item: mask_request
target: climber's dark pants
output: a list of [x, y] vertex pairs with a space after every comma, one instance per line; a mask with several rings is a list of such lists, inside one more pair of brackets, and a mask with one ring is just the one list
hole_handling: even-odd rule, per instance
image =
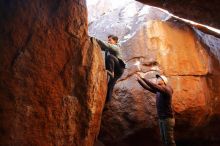
[[114, 78], [110, 78], [109, 82], [108, 83], [108, 87], [106, 99], [106, 102], [109, 102], [112, 96], [113, 89], [117, 81], [122, 75], [124, 71], [124, 68], [120, 62], [118, 58], [112, 55], [108, 55], [106, 58], [106, 62], [105, 60], [106, 65], [106, 69], [110, 71], [112, 73], [114, 73]]

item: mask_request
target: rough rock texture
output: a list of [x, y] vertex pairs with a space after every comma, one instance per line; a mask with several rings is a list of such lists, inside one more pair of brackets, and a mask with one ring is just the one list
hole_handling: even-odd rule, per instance
[[87, 33], [87, 14], [85, 1], [71, 0], [62, 1], [46, 0], [35, 1], [29, 0], [24, 1], [10, 0], [1, 0], [0, 3], [0, 145], [4, 146], [11, 145], [33, 145], [50, 146], [55, 145], [92, 146], [99, 130], [100, 120], [106, 92], [106, 77], [101, 54], [100, 49], [96, 44], [92, 44], [89, 39]]
[[219, 29], [220, 27], [220, 14], [216, 12], [220, 12], [220, 6], [219, 8], [220, 2], [219, 0], [206, 1], [208, 0], [205, 0], [160, 0], [137, 0], [137, 1], [150, 5], [158, 7], [165, 9], [178, 16], [204, 24], [215, 27]]
[[[155, 95], [143, 90], [141, 86], [136, 82], [134, 76], [137, 72], [141, 72], [145, 73], [145, 77], [154, 81], [156, 73], [163, 73], [168, 77], [174, 90], [173, 101], [173, 106], [176, 116], [176, 130], [175, 134], [178, 145], [199, 145], [203, 144], [210, 145], [219, 143], [219, 134], [216, 129], [220, 129], [217, 123], [220, 121], [219, 107], [220, 101], [220, 90], [219, 86], [220, 82], [220, 63], [211, 50], [214, 48], [209, 48], [199, 41], [197, 34], [191, 28], [184, 24], [180, 24], [171, 22], [150, 21], [138, 30], [134, 36], [122, 44], [124, 57], [127, 61], [127, 68], [123, 76], [116, 85], [111, 103], [107, 105], [107, 110], [104, 111], [99, 139], [107, 145], [143, 146], [152, 145], [160, 145], [159, 133], [158, 129], [155, 102]], [[134, 65], [139, 61], [140, 65]]]

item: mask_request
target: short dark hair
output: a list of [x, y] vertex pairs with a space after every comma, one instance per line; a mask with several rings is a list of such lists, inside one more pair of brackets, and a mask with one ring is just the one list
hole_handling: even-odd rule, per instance
[[114, 35], [108, 35], [108, 38], [112, 38], [117, 44], [118, 41], [118, 37]]

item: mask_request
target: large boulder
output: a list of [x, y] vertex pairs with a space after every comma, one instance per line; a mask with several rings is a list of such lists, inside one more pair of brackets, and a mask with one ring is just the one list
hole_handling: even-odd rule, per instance
[[[146, 78], [155, 81], [155, 74], [161, 73], [169, 77], [169, 84], [174, 88], [173, 101], [173, 107], [175, 111], [176, 119], [175, 135], [178, 145], [210, 145], [219, 143], [218, 124], [220, 120], [219, 110], [220, 98], [220, 82], [219, 78], [220, 74], [220, 60], [219, 47], [220, 39], [210, 35], [210, 30], [205, 30], [200, 28], [192, 26], [175, 19], [171, 19], [167, 14], [157, 9], [134, 2], [129, 3], [101, 16], [98, 20], [92, 22], [89, 26], [89, 34], [104, 40], [108, 34], [112, 33], [119, 36], [122, 47], [123, 58], [128, 66], [123, 75], [116, 84], [112, 100], [106, 107], [102, 119], [101, 131], [98, 138], [107, 145], [130, 146], [160, 145], [160, 142], [155, 103], [155, 95], [144, 90], [135, 80], [135, 75], [138, 71], [144, 73]], [[148, 21], [153, 19], [156, 20], [168, 21], [167, 22], [155, 21]], [[208, 32], [209, 34], [203, 32]]]
[[87, 34], [87, 11], [85, 1], [72, 0], [60, 1], [49, 0], [47, 1], [42, 0], [36, 1], [28, 0], [24, 1], [10, 0], [0, 0], [0, 87], [0, 145], [39, 145], [43, 146], [62, 145], [87, 146], [92, 146], [99, 131], [102, 109], [105, 101], [106, 89], [106, 76], [100, 49], [97, 45], [91, 42]]
[[[220, 90], [219, 86], [220, 68], [219, 60], [213, 52], [213, 48], [207, 47], [198, 34], [190, 27], [182, 23], [172, 22], [149, 21], [137, 31], [135, 35], [122, 44], [122, 50], [124, 58], [127, 62], [127, 68], [124, 74], [116, 85], [112, 100], [107, 106], [103, 114], [100, 134], [99, 138], [108, 145], [119, 145], [134, 146], [138, 144], [142, 146], [153, 145], [160, 145], [160, 142], [155, 103], [155, 95], [142, 89], [135, 79], [136, 72], [141, 72], [145, 74], [145, 78], [155, 81], [155, 74], [165, 74], [169, 79], [169, 84], [174, 88], [173, 101], [173, 105], [176, 121], [175, 134], [178, 145], [187, 145], [191, 144], [196, 145], [218, 143], [219, 139], [219, 135], [216, 129], [220, 129], [217, 123], [220, 120], [219, 107], [216, 106], [220, 104]], [[206, 134], [206, 130], [211, 133]], [[217, 37], [216, 42], [220, 41]], [[198, 141], [199, 138], [203, 140]]]

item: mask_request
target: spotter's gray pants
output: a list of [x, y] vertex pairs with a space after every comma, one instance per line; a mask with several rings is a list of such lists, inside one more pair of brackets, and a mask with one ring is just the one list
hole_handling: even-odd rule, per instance
[[175, 119], [173, 118], [167, 118], [165, 119], [159, 119], [160, 134], [161, 134], [162, 141], [164, 146], [176, 146], [174, 138], [174, 133]]

